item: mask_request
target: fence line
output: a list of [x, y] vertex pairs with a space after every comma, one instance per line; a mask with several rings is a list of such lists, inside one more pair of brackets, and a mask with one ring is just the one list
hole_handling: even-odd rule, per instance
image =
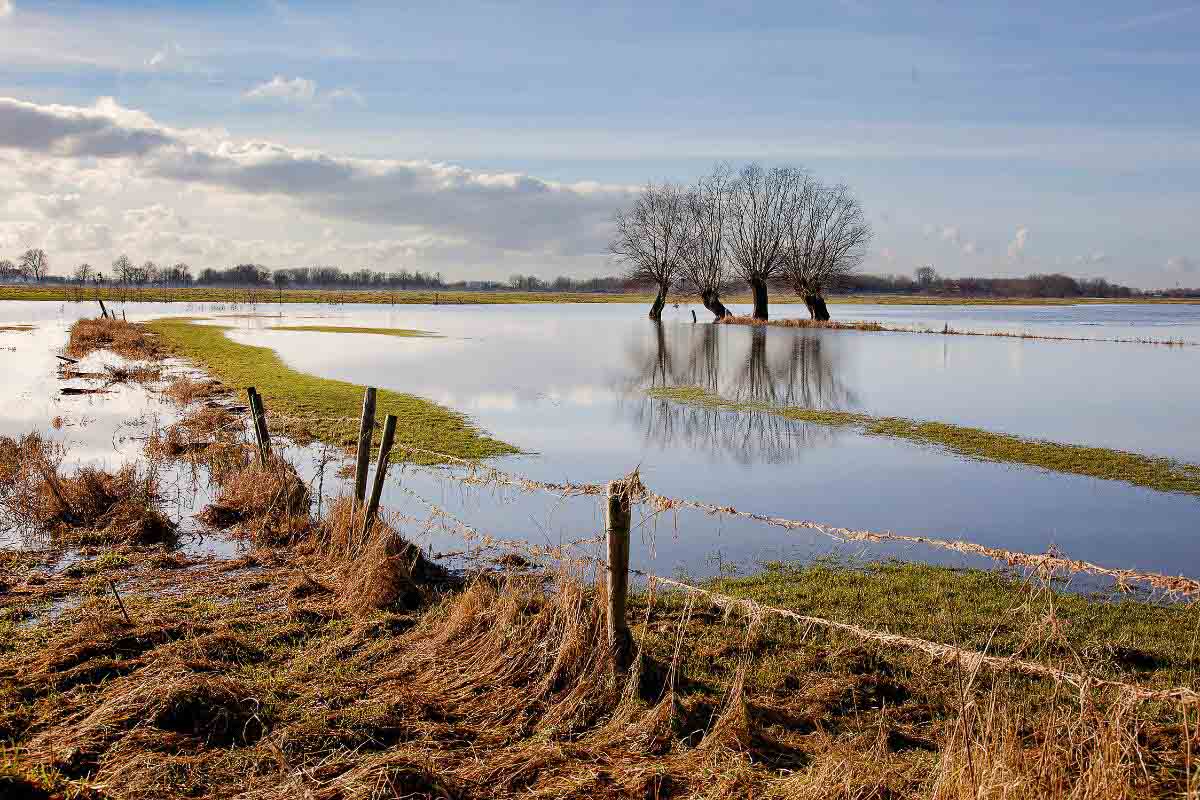
[[769, 615], [780, 616], [810, 626], [819, 626], [847, 633], [860, 639], [877, 642], [884, 645], [921, 651], [936, 659], [957, 661], [973, 669], [984, 666], [997, 671], [1014, 671], [1071, 685], [1082, 691], [1093, 687], [1113, 689], [1136, 699], [1170, 702], [1180, 705], [1194, 705], [1200, 703], [1200, 693], [1185, 686], [1161, 690], [1149, 689], [1139, 685], [1062, 670], [1036, 662], [1011, 656], [997, 656], [942, 643], [865, 628], [848, 623], [800, 614], [790, 610], [760, 604], [752, 600], [735, 597], [632, 568], [632, 574], [704, 597], [716, 605], [727, 610], [740, 608], [753, 620]]
[[432, 525], [432, 519], [447, 520], [458, 530], [458, 534], [468, 543], [479, 542], [481, 546], [505, 548], [525, 553], [538, 558], [548, 557], [563, 563], [591, 563], [589, 558], [574, 558], [565, 554], [567, 550], [590, 544], [598, 544], [604, 541], [603, 535], [574, 540], [557, 545], [541, 546], [527, 540], [519, 540], [496, 536], [482, 531], [459, 518], [455, 515], [407, 487], [399, 486], [400, 490], [430, 511], [431, 517], [426, 522]]
[[[686, 509], [698, 510], [710, 515], [730, 516], [788, 530], [809, 530], [842, 542], [862, 542], [912, 544], [977, 556], [1046, 573], [1063, 572], [1088, 574], [1110, 578], [1123, 590], [1133, 582], [1142, 582], [1171, 596], [1189, 598], [1200, 597], [1200, 580], [1181, 575], [1175, 576], [1154, 572], [1105, 566], [1084, 560], [1068, 558], [1054, 551], [1040, 555], [992, 547], [964, 540], [846, 528], [808, 520], [797, 520], [738, 510], [731, 506], [722, 506], [697, 500], [659, 495], [642, 485], [635, 499], [647, 504], [657, 513]], [[468, 475], [442, 473], [445, 477], [470, 486], [498, 485], [510, 486], [527, 493], [540, 491], [566, 498], [578, 496], [598, 496], [605, 493], [605, 485], [596, 483], [546, 482], [498, 469], [478, 461], [410, 444], [399, 444], [401, 451], [417, 453], [467, 467]], [[311, 423], [319, 418], [288, 417], [272, 417], [274, 424], [282, 423], [285, 431], [288, 422]], [[326, 422], [360, 422], [358, 417], [327, 418]]]
[[[784, 528], [813, 530], [847, 541], [896, 541], [929, 545], [982, 555], [1040, 569], [1063, 568], [1115, 577], [1120, 583], [1134, 578], [1180, 594], [1196, 594], [1200, 589], [1197, 581], [1129, 570], [1118, 570], [1052, 555], [1036, 556], [991, 548], [967, 542], [850, 530], [813, 522], [771, 517], [706, 503], [663, 496], [646, 489], [637, 472], [604, 486], [592, 484], [551, 484], [520, 477], [469, 460], [417, 447], [402, 448], [440, 456], [486, 470], [489, 480], [475, 479], [478, 483], [496, 482], [517, 486], [526, 491], [543, 490], [558, 494], [606, 494], [610, 509], [606, 529], [610, 561], [596, 557], [568, 558], [563, 553], [563, 546], [543, 548], [525, 540], [513, 540], [487, 535], [403, 485], [400, 489], [431, 510], [431, 518], [451, 520], [469, 542], [473, 538], [486, 546], [510, 548], [544, 557], [548, 555], [562, 562], [589, 563], [610, 572], [609, 627], [624, 628], [625, 576], [632, 574], [671, 587], [699, 596], [726, 610], [741, 610], [753, 621], [771, 615], [848, 634], [862, 640], [921, 652], [936, 659], [959, 662], [974, 671], [983, 666], [996, 671], [1012, 671], [1073, 686], [1081, 692], [1091, 688], [1107, 688], [1138, 700], [1168, 702], [1183, 706], [1200, 705], [1200, 693], [1190, 688], [1150, 689], [1134, 684], [1068, 671], [1013, 656], [999, 656], [924, 639], [894, 634], [758, 603], [629, 567], [627, 559], [630, 532], [629, 511], [633, 502], [648, 503], [656, 514], [687, 507], [713, 514], [733, 515]], [[626, 556], [615, 577], [610, 555], [624, 547]], [[566, 544], [566, 548], [600, 541], [593, 537]], [[613, 598], [613, 585], [620, 585], [621, 598]], [[612, 619], [615, 608], [621, 609], [621, 620]], [[472, 479], [452, 475], [448, 476], [469, 483]], [[613, 523], [613, 509], [620, 511]]]

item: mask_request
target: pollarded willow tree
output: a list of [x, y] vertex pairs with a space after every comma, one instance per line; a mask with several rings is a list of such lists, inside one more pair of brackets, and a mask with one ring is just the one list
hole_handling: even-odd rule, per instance
[[649, 313], [650, 319], [659, 321], [670, 289], [680, 276], [682, 260], [681, 255], [686, 242], [685, 207], [685, 193], [677, 186], [668, 182], [660, 184], [647, 184], [630, 209], [618, 212], [615, 218], [615, 234], [609, 248], [614, 259], [624, 264], [626, 277], [631, 280], [654, 283], [657, 288], [657, 295]]
[[864, 258], [871, 236], [871, 230], [859, 203], [845, 185], [826, 186], [808, 178], [796, 198], [786, 222], [785, 249], [781, 274], [804, 301], [812, 319], [827, 322], [830, 318], [824, 294], [841, 287], [857, 269]]
[[768, 285], [779, 276], [784, 263], [786, 224], [796, 204], [797, 195], [802, 190], [806, 174], [803, 170], [793, 167], [776, 167], [768, 169], [753, 163], [744, 167], [732, 182], [728, 196], [727, 221], [724, 237], [731, 272], [750, 286], [753, 295], [754, 319], [768, 320]]
[[688, 286], [699, 294], [703, 304], [719, 321], [731, 314], [720, 300], [722, 290], [728, 283], [726, 244], [730, 191], [734, 178], [732, 168], [726, 164], [718, 164], [711, 174], [698, 180], [696, 184], [687, 194], [685, 200], [685, 222], [686, 238], [682, 253], [682, 274]]

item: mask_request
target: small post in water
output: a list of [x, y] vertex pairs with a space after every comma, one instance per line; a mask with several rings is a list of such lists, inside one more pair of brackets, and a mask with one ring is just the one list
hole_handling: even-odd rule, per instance
[[374, 519], [377, 513], [386, 476], [390, 454], [393, 444], [397, 420], [397, 416], [388, 414], [385, 419], [384, 428], [370, 498], [367, 506], [362, 530], [361, 541], [364, 546], [367, 542]]
[[97, 297], [100, 306], [102, 311], [102, 318], [108, 318], [108, 313], [102, 298]]
[[355, 509], [361, 506], [365, 498], [368, 469], [374, 422], [377, 390], [373, 387], [367, 387], [364, 394], [358, 442], [353, 505]]
[[606, 489], [606, 513], [605, 522], [607, 542], [608, 570], [607, 596], [608, 604], [608, 639], [617, 670], [624, 671], [629, 667], [632, 645], [632, 639], [626, 619], [626, 605], [629, 571], [631, 505], [631, 483], [629, 479], [608, 482]]
[[265, 465], [270, 452], [270, 447], [265, 418], [265, 412], [263, 408], [261, 398], [254, 387], [247, 387], [247, 393], [252, 419], [252, 424], [259, 452], [260, 464]]

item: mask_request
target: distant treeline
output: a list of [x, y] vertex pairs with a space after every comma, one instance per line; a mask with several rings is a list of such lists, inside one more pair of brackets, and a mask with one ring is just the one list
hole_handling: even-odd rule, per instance
[[[440, 272], [355, 270], [349, 272], [332, 265], [271, 270], [261, 265], [246, 263], [224, 269], [204, 268], [194, 275], [188, 264], [161, 265], [148, 261], [137, 267], [126, 255], [115, 260], [108, 275], [88, 264], [78, 265], [70, 276], [48, 274], [49, 259], [43, 250], [29, 250], [14, 261], [0, 258], [0, 284], [29, 283], [82, 285], [178, 287], [197, 286], [364, 290], [507, 290], [565, 292], [625, 292], [645, 290], [650, 284], [619, 275], [584, 278], [562, 276], [549, 280], [532, 275], [514, 274], [507, 280], [445, 281]], [[928, 295], [953, 297], [1040, 298], [1123, 298], [1151, 296], [1189, 298], [1200, 298], [1200, 287], [1144, 291], [1111, 282], [1103, 278], [1080, 279], [1061, 274], [1032, 274], [1025, 277], [981, 277], [949, 278], [940, 276], [930, 267], [919, 268], [913, 276], [857, 274], [847, 276], [841, 291], [848, 294]]]
[[941, 296], [984, 297], [1011, 298], [1017, 297], [1040, 298], [1070, 298], [1074, 297], [1125, 298], [1148, 294], [1130, 287], [1112, 283], [1103, 278], [1079, 279], [1062, 274], [1032, 274], [1025, 277], [979, 277], [947, 278], [940, 276], [930, 267], [921, 267], [912, 277], [901, 275], [876, 275], [858, 274], [847, 277], [843, 291], [850, 293], [923, 294]]

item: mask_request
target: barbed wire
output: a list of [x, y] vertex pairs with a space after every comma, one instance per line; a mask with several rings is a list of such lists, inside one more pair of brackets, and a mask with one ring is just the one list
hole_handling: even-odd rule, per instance
[[[841, 527], [811, 520], [798, 520], [739, 510], [735, 508], [693, 499], [671, 497], [654, 492], [643, 485], [632, 499], [650, 506], [655, 514], [686, 509], [697, 510], [709, 515], [739, 518], [787, 530], [809, 530], [841, 542], [890, 543], [916, 545], [977, 556], [1043, 573], [1067, 572], [1111, 578], [1120, 590], [1127, 590], [1133, 583], [1141, 583], [1173, 597], [1186, 598], [1200, 597], [1200, 580], [1181, 575], [1175, 576], [1149, 571], [1106, 566], [1085, 560], [1069, 558], [1057, 550], [1036, 554], [993, 547], [964, 540]], [[396, 449], [423, 455], [442, 463], [456, 464], [468, 468], [465, 475], [443, 470], [443, 477], [471, 486], [502, 485], [528, 493], [540, 491], [565, 498], [603, 495], [607, 489], [606, 484], [544, 481], [502, 470], [479, 461], [411, 444], [397, 444]], [[284, 431], [288, 422], [360, 422], [357, 417], [309, 418], [274, 415], [269, 418], [273, 426], [282, 421]]]
[[1044, 664], [1012, 656], [999, 656], [924, 639], [885, 632], [825, 618], [806, 615], [786, 609], [761, 604], [749, 599], [739, 598], [640, 570], [630, 569], [631, 574], [703, 597], [725, 610], [741, 609], [751, 620], [771, 615], [785, 618], [810, 626], [818, 626], [846, 633], [862, 640], [872, 641], [888, 646], [920, 651], [943, 661], [955, 660], [971, 669], [983, 666], [999, 671], [1013, 671], [1070, 685], [1082, 691], [1092, 688], [1108, 688], [1140, 700], [1168, 702], [1188, 706], [1200, 703], [1200, 693], [1188, 687], [1174, 687], [1170, 689], [1151, 689], [1135, 684], [1063, 670]]

